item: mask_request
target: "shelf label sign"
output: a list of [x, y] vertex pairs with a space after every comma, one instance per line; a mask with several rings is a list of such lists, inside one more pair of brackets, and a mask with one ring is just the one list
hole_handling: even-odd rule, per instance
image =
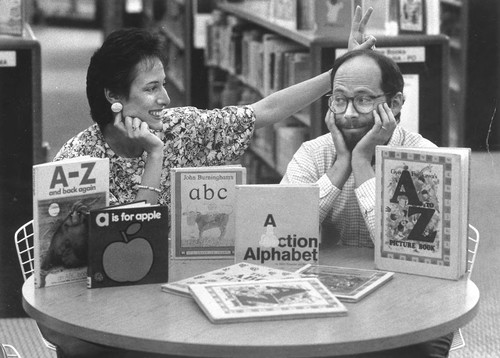
[[16, 67], [16, 52], [14, 51], [0, 51], [0, 67]]
[[[414, 47], [376, 47], [375, 50], [392, 59], [397, 63], [414, 63], [425, 62], [425, 54], [426, 50], [424, 46], [418, 46]], [[336, 49], [336, 58], [337, 58], [347, 52], [347, 49]]]

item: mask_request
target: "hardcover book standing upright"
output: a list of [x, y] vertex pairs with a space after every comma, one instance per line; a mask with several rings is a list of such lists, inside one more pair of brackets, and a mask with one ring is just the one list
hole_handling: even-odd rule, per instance
[[90, 211], [89, 230], [89, 258], [87, 278], [87, 287], [92, 288], [157, 283], [163, 283], [168, 281], [168, 210], [167, 206], [150, 205], [135, 206], [135, 204], [127, 205]]
[[223, 166], [188, 168], [172, 168], [171, 173], [172, 223], [171, 221], [172, 259], [195, 259], [228, 258], [234, 257], [235, 218], [235, 185], [246, 183], [246, 168], [236, 165], [232, 166]]
[[66, 160], [41, 164], [33, 166], [33, 217], [34, 239], [34, 272], [35, 284], [37, 288], [85, 279], [87, 271], [88, 225], [88, 212], [92, 209], [106, 207], [109, 203], [109, 160], [89, 157], [80, 157]]
[[317, 278], [297, 278], [299, 279], [276, 280], [249, 282], [215, 283], [196, 285], [190, 285], [189, 288], [194, 299], [213, 323], [239, 322], [246, 321], [277, 319], [307, 318], [346, 315], [348, 310]]
[[235, 262], [248, 262], [286, 269], [287, 268], [296, 269], [308, 263], [317, 263], [319, 254], [319, 187], [313, 184], [281, 185], [236, 185], [236, 229]]
[[466, 268], [470, 158], [470, 148], [407, 148], [378, 146], [376, 152], [376, 224], [375, 263], [377, 268], [387, 270], [458, 280], [465, 272]]

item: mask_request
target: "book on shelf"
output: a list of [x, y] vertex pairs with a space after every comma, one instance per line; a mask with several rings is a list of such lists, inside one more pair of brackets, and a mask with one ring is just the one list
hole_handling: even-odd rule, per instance
[[33, 219], [34, 241], [34, 273], [35, 287], [39, 288], [64, 283], [85, 280], [87, 271], [88, 225], [88, 214], [90, 210], [109, 206], [109, 159], [79, 157], [71, 159], [34, 165], [33, 170]]
[[194, 284], [199, 284], [223, 282], [242, 282], [257, 281], [273, 279], [289, 279], [300, 278], [301, 276], [293, 272], [245, 262], [238, 263], [187, 278], [178, 281], [165, 283], [161, 287], [162, 291], [190, 296], [189, 285]]
[[263, 81], [264, 85], [263, 90], [263, 95], [266, 96], [282, 88], [283, 88], [284, 58], [284, 52], [303, 50], [302, 46], [277, 34], [270, 34], [264, 34], [262, 41], [263, 41], [263, 64], [264, 68], [263, 75]]
[[307, 318], [333, 316], [342, 316], [347, 314], [347, 308], [316, 278], [296, 278], [298, 279], [272, 280], [245, 282], [194, 284], [189, 286], [190, 293], [212, 323], [222, 323], [267, 320]]
[[458, 279], [465, 273], [468, 235], [468, 215], [470, 168], [470, 148], [411, 148], [378, 146], [376, 150], [376, 207], [375, 264], [378, 269], [452, 279]]
[[172, 259], [203, 259], [234, 258], [235, 218], [235, 185], [246, 183], [246, 169], [240, 165], [229, 165], [225, 166], [171, 168], [171, 203], [171, 231]]
[[236, 185], [236, 217], [235, 262], [247, 262], [285, 269], [296, 269], [308, 263], [318, 263], [319, 249], [319, 187], [315, 184], [290, 184], [286, 185], [274, 184], [263, 184], [259, 185]]
[[350, 32], [351, 24], [354, 12], [355, 6], [359, 0], [355, 1], [351, 0], [323, 1], [309, 0], [297, 0], [297, 30], [307, 30], [321, 36], [335, 36], [335, 38], [348, 38]]
[[323, 265], [307, 265], [295, 272], [305, 277], [311, 277], [318, 278], [339, 300], [349, 302], [357, 302], [383, 285], [393, 278], [394, 272], [344, 267]]
[[169, 223], [168, 206], [150, 205], [145, 202], [136, 202], [131, 204], [107, 207], [90, 211], [89, 224], [89, 239], [88, 246], [89, 258], [87, 274], [87, 288], [93, 288], [168, 282], [168, 227]]
[[0, 2], [0, 35], [9, 35], [22, 36], [23, 32], [24, 20], [24, 8], [22, 0], [9, 0]]

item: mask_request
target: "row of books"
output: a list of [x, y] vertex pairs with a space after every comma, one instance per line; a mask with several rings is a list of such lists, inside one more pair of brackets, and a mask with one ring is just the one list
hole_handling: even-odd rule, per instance
[[279, 35], [272, 33], [268, 33], [245, 22], [236, 16], [223, 14], [219, 10], [213, 14], [215, 19], [207, 24], [207, 39], [205, 59], [207, 65], [221, 68], [238, 77], [244, 83], [257, 90], [261, 95], [266, 96], [278, 90], [300, 82], [311, 77], [310, 62], [310, 54], [306, 48]]
[[[182, 261], [227, 259], [235, 263], [256, 264], [278, 269], [294, 271], [307, 264], [318, 265], [320, 254], [319, 217], [319, 187], [315, 184], [287, 185], [246, 185], [246, 168], [239, 165], [199, 168], [172, 168], [172, 212], [165, 207], [140, 203], [109, 207], [109, 164], [107, 159], [83, 157], [65, 161], [41, 164], [33, 167], [35, 274], [36, 287], [43, 287], [88, 278], [89, 287], [168, 282], [169, 264]], [[377, 269], [452, 279], [459, 279], [466, 271], [470, 148], [434, 148], [419, 149], [379, 146], [376, 153], [376, 227], [374, 261]], [[169, 248], [169, 224], [171, 228], [171, 244]]]

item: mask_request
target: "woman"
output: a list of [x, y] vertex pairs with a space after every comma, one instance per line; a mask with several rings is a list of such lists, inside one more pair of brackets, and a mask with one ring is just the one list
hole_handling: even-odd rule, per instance
[[[53, 160], [89, 155], [95, 157], [108, 157], [110, 161], [110, 205], [140, 200], [166, 205], [170, 204], [170, 168], [174, 167], [222, 165], [239, 158], [250, 143], [254, 129], [275, 123], [290, 116], [328, 92], [330, 88], [328, 71], [302, 83], [279, 91], [251, 105], [242, 107], [230, 106], [222, 109], [202, 110], [192, 107], [167, 108], [170, 103], [170, 99], [164, 87], [165, 80], [164, 57], [159, 38], [144, 29], [135, 28], [118, 30], [110, 34], [91, 59], [87, 74], [87, 95], [94, 124], [71, 139], [62, 148]], [[361, 19], [361, 9], [357, 7], [348, 47], [370, 48], [376, 40], [372, 37], [363, 43], [363, 31], [371, 13], [371, 8]]]

